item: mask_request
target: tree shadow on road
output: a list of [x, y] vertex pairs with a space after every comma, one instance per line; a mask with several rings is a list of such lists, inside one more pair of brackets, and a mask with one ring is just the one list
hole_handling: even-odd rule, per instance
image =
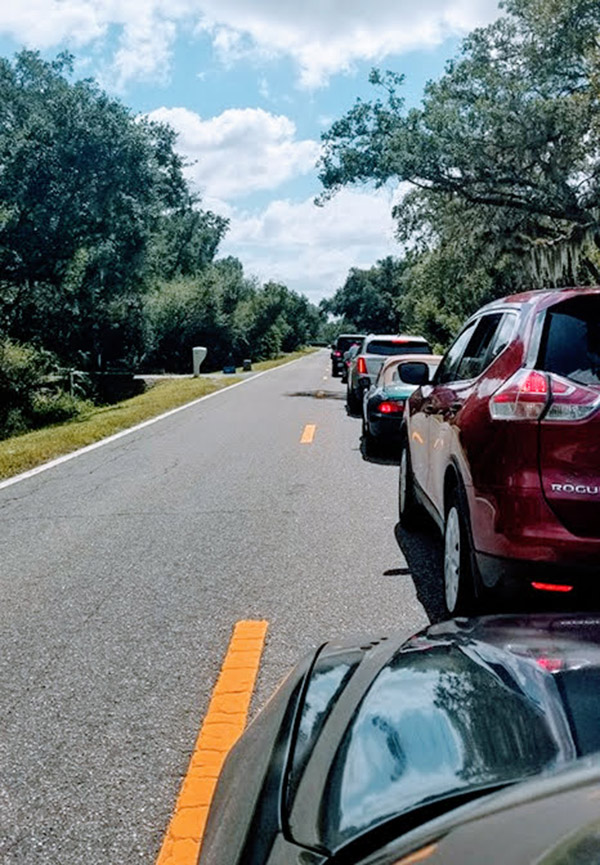
[[289, 397], [298, 397], [318, 399], [329, 399], [345, 401], [345, 393], [341, 392], [336, 392], [319, 389], [309, 391], [302, 391], [284, 394]]

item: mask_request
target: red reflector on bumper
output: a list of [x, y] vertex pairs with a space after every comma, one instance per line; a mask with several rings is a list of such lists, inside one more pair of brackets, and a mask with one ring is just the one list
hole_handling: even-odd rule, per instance
[[533, 588], [543, 591], [563, 592], [569, 592], [573, 589], [573, 585], [549, 584], [542, 583], [536, 582], [532, 582], [531, 584]]

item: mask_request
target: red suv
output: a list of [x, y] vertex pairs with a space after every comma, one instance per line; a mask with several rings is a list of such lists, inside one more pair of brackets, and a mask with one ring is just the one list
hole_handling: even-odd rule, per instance
[[444, 592], [449, 614], [471, 610], [488, 589], [528, 587], [567, 592], [578, 582], [600, 579], [600, 287], [528, 292], [498, 300], [479, 310], [466, 324], [446, 354], [430, 384], [426, 365], [412, 371], [419, 386], [407, 403], [401, 445], [399, 495], [400, 523], [407, 528], [413, 527], [421, 505], [427, 509], [444, 534]]

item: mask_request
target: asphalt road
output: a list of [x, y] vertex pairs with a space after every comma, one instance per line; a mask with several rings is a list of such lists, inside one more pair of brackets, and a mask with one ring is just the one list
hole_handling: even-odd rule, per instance
[[[333, 636], [415, 631], [439, 614], [439, 543], [432, 532], [406, 539], [397, 529], [397, 466], [391, 456], [367, 462], [360, 450], [360, 420], [346, 416], [340, 379], [330, 379], [329, 352], [324, 351], [264, 374], [124, 438], [0, 491], [0, 860], [4, 863], [124, 865], [155, 861], [233, 626], [238, 619], [267, 618], [270, 629], [251, 711], [257, 711], [298, 656]], [[317, 426], [312, 444], [299, 443], [306, 424]]]

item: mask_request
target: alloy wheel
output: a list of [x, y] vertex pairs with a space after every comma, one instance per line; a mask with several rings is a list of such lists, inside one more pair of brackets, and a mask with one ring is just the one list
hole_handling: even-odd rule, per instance
[[454, 505], [450, 508], [447, 517], [444, 538], [444, 586], [446, 607], [451, 614], [456, 610], [461, 579], [461, 536], [460, 519], [457, 509]]
[[404, 447], [401, 454], [399, 486], [399, 494], [400, 514], [404, 514], [406, 507], [407, 477], [407, 461], [406, 448]]

